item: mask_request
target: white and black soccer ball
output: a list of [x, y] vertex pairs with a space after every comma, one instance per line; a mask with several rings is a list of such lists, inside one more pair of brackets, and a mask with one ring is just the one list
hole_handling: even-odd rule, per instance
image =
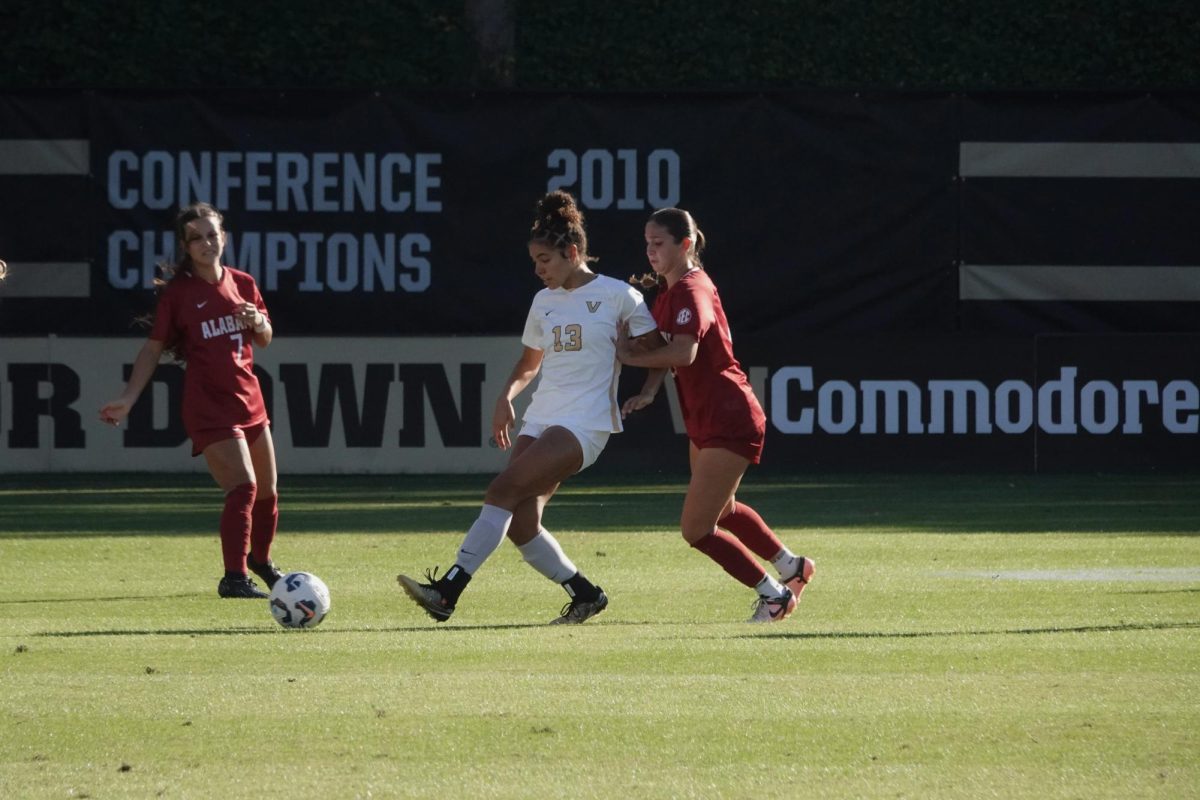
[[290, 572], [278, 579], [270, 591], [269, 604], [272, 615], [280, 625], [290, 628], [313, 628], [320, 624], [331, 607], [329, 590], [321, 579], [309, 572]]

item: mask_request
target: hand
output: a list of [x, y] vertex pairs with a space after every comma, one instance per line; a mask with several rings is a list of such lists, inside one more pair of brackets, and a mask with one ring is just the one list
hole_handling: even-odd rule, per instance
[[651, 404], [655, 398], [655, 393], [642, 393], [627, 399], [622, 406], [621, 411], [622, 419], [627, 418], [629, 414], [642, 409]]
[[107, 423], [117, 428], [121, 421], [129, 414], [132, 404], [123, 399], [117, 399], [102, 406], [99, 412], [99, 419], [103, 422]]
[[236, 307], [235, 314], [238, 318], [247, 323], [253, 328], [257, 328], [265, 322], [265, 318], [253, 303], [243, 302]]
[[511, 403], [507, 398], [501, 397], [497, 401], [492, 423], [492, 435], [497, 447], [502, 450], [507, 450], [512, 444], [510, 434], [510, 429], [515, 419], [515, 412]]

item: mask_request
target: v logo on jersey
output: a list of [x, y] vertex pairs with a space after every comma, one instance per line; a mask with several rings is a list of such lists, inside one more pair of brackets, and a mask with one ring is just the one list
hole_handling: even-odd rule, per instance
[[595, 313], [599, 308], [601, 304], [601, 301], [586, 301], [587, 307], [590, 313]]
[[200, 309], [207, 305], [208, 301], [206, 300], [207, 301], [200, 302], [196, 304], [196, 309]]

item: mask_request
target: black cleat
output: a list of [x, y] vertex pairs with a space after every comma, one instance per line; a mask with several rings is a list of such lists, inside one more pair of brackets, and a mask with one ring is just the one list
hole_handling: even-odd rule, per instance
[[451, 616], [455, 607], [444, 598], [442, 594], [434, 585], [435, 581], [434, 575], [427, 571], [426, 577], [431, 583], [421, 583], [415, 579], [403, 574], [396, 576], [401, 587], [411, 599], [415, 602], [432, 618], [437, 622], [444, 622]]
[[268, 593], [264, 592], [249, 578], [244, 576], [235, 578], [227, 576], [221, 579], [218, 586], [218, 594], [221, 598], [264, 599], [268, 598]]
[[599, 593], [593, 600], [585, 601], [575, 600], [565, 605], [559, 617], [553, 620], [548, 624], [580, 624], [603, 611], [607, 606], [609, 601], [607, 596], [600, 587], [596, 587]]
[[270, 559], [263, 563], [258, 563], [249, 555], [247, 555], [247, 567], [261, 579], [266, 583], [269, 591], [274, 585], [283, 575]]

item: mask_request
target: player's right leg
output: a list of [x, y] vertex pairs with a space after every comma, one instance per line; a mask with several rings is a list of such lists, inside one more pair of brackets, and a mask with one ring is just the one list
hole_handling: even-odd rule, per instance
[[213, 478], [225, 492], [225, 499], [220, 521], [220, 536], [225, 573], [218, 585], [218, 595], [223, 598], [261, 599], [268, 596], [247, 575], [246, 555], [249, 549], [252, 511], [257, 489], [248, 446], [244, 438], [232, 436], [206, 445], [202, 451]]

